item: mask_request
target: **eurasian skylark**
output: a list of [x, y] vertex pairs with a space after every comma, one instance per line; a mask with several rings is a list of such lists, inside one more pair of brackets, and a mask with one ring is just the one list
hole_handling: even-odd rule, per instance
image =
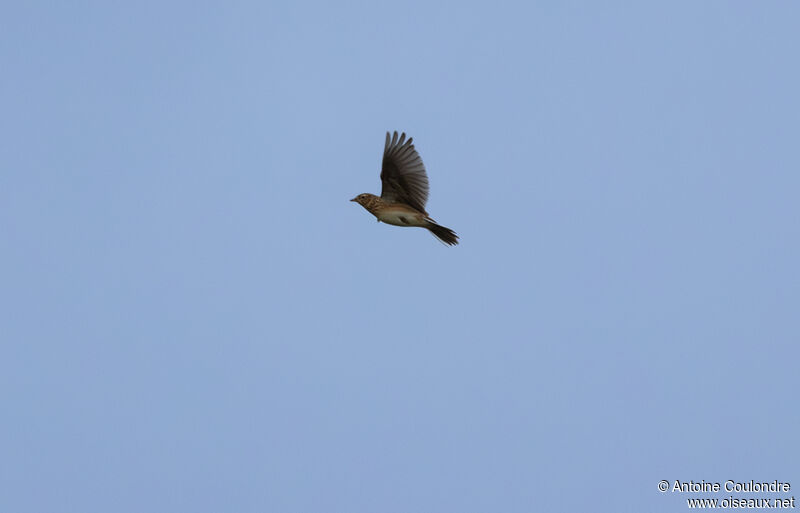
[[367, 193], [361, 194], [350, 200], [358, 203], [375, 216], [378, 221], [397, 226], [427, 228], [436, 238], [449, 245], [458, 245], [458, 237], [453, 230], [440, 225], [430, 218], [425, 210], [429, 189], [428, 180], [423, 162], [412, 143], [412, 138], [405, 139], [406, 133], [399, 136], [396, 130], [392, 136], [387, 132], [381, 173], [382, 189], [380, 197]]

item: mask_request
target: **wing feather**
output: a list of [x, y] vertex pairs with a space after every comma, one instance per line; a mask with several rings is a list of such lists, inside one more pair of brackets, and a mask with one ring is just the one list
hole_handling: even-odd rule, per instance
[[387, 131], [381, 174], [382, 187], [381, 198], [388, 201], [404, 203], [424, 213], [429, 191], [429, 185], [423, 161], [413, 146], [413, 138], [406, 139], [406, 134], [402, 133], [399, 137], [396, 131], [391, 135]]

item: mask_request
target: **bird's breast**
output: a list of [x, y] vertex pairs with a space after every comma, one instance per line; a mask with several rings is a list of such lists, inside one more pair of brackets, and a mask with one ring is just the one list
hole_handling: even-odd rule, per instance
[[375, 216], [382, 222], [393, 225], [400, 226], [425, 226], [424, 216], [418, 212], [409, 210], [390, 207], [383, 207]]

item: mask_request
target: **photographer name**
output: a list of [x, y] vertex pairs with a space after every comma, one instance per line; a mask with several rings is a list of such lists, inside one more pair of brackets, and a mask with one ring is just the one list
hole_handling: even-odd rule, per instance
[[792, 489], [790, 483], [778, 482], [777, 480], [770, 482], [758, 482], [751, 480], [748, 482], [738, 482], [731, 480], [727, 480], [722, 485], [718, 482], [708, 482], [704, 481], [696, 482], [693, 481], [683, 482], [676, 480], [670, 492], [709, 492], [716, 493], [721, 491], [741, 493], [762, 493], [766, 492], [775, 493], [788, 492]]

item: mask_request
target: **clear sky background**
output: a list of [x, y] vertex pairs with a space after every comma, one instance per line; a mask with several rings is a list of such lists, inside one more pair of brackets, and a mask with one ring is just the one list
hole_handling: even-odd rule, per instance
[[[655, 2], [20, 2], [0, 8], [0, 395], [0, 510], [6, 512], [387, 512], [685, 511], [687, 494], [659, 493], [658, 481], [789, 481], [800, 498], [798, 379], [800, 324], [800, 67], [800, 2], [672, 1]], [[386, 130], [403, 130], [413, 136], [431, 179], [430, 215], [459, 233], [461, 245], [447, 248], [423, 230], [385, 226], [349, 199], [362, 192], [380, 193], [379, 170]]]

